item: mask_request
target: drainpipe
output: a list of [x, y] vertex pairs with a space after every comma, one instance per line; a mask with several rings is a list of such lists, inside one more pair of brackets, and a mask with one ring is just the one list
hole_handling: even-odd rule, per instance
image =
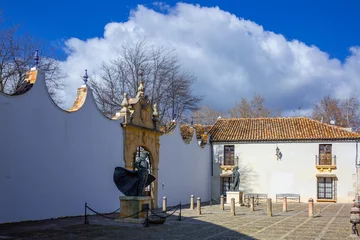
[[358, 187], [358, 170], [359, 166], [358, 159], [358, 141], [356, 141], [356, 157], [355, 161], [356, 173], [356, 182], [355, 197], [355, 202], [358, 203], [359, 198], [358, 189], [359, 185]]
[[210, 142], [210, 149], [211, 153], [209, 154], [211, 154], [210, 159], [211, 162], [210, 163], [211, 168], [210, 169], [211, 172], [210, 177], [210, 207], [212, 204], [212, 186], [213, 170], [213, 146], [212, 142], [208, 141]]

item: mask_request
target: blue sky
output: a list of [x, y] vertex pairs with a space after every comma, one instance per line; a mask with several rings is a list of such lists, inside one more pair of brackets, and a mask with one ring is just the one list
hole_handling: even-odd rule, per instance
[[[258, 1], [200, 0], [198, 1], [181, 1], [187, 3], [198, 4], [202, 6], [218, 6], [223, 10], [230, 12], [238, 17], [253, 21], [262, 26], [267, 30], [282, 34], [288, 39], [297, 39], [309, 45], [315, 45], [333, 57], [343, 60], [349, 53], [349, 47], [360, 44], [360, 0], [346, 0], [342, 1], [334, 0], [308, 0], [298, 1], [274, 0], [270, 1], [264, 0]], [[108, 23], [114, 21], [124, 21], [128, 19], [130, 10], [135, 8], [139, 4], [153, 8], [153, 1], [131, 1], [127, 0], [115, 1], [74, 1], [64, 0], [56, 2], [41, 0], [34, 1], [16, 0], [2, 0], [0, 6], [8, 20], [6, 24], [17, 23], [22, 23], [22, 31], [26, 31], [33, 35], [45, 40], [57, 43], [72, 37], [83, 39], [102, 36], [104, 27]], [[175, 5], [178, 1], [163, 1], [171, 6]]]
[[146, 38], [149, 44], [165, 46], [174, 49], [185, 69], [193, 72], [197, 79], [193, 87], [195, 93], [204, 96], [203, 105], [207, 105], [217, 110], [227, 110], [242, 97], [250, 99], [255, 92], [265, 97], [268, 107], [283, 109], [283, 116], [295, 116], [294, 109], [303, 104], [302, 114], [310, 116], [313, 104], [328, 94], [339, 99], [360, 92], [360, 4], [359, 0], [329, 1], [212, 1], [187, 1], [180, 3], [173, 1], [162, 1], [160, 5], [150, 1], [116, 1], [84, 2], [63, 0], [56, 4], [41, 0], [33, 2], [18, 0], [2, 0], [0, 7], [7, 19], [6, 24], [22, 23], [21, 30], [69, 51], [63, 53], [61, 64], [68, 74], [66, 96], [68, 106], [72, 103], [75, 97], [77, 88], [82, 84], [80, 76], [86, 68], [94, 77], [99, 76], [100, 64], [116, 57], [114, 49]]

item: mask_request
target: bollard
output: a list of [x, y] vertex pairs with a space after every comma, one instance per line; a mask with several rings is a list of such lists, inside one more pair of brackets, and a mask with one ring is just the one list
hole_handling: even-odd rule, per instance
[[235, 198], [231, 198], [231, 208], [230, 215], [235, 216]]
[[283, 212], [287, 212], [287, 197], [283, 197]]
[[356, 225], [360, 223], [360, 209], [357, 207], [355, 206], [351, 208], [350, 217], [350, 223], [352, 223], [352, 232], [350, 232], [354, 235], [360, 236], [359, 235]]
[[273, 199], [269, 198], [267, 200], [267, 216], [272, 217], [272, 200]]
[[220, 200], [220, 209], [223, 210], [224, 210], [224, 197], [225, 196], [221, 195]]
[[312, 198], [311, 197], [308, 201], [308, 216], [310, 217], [314, 217], [314, 202]]
[[250, 210], [253, 211], [254, 211], [254, 199], [253, 195], [250, 199]]
[[163, 198], [162, 208], [162, 212], [166, 213], [167, 209], [167, 200], [165, 195]]
[[194, 195], [191, 195], [190, 204], [190, 209], [193, 210], [194, 210]]
[[197, 211], [198, 215], [201, 215], [201, 199], [199, 196], [197, 199]]

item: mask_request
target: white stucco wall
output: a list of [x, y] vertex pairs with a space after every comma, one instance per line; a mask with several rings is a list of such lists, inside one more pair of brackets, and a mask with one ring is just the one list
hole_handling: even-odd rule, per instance
[[[159, 195], [158, 205], [162, 207], [162, 200], [163, 196], [167, 196], [167, 202], [168, 206], [173, 206], [180, 203], [185, 204], [190, 202], [190, 196], [201, 197], [201, 201], [210, 201], [211, 162], [210, 145], [206, 145], [204, 148], [200, 147], [196, 139], [196, 135], [195, 132], [191, 142], [187, 144], [183, 141], [180, 133], [179, 126], [176, 126], [176, 128], [172, 133], [161, 136], [160, 141], [160, 158], [159, 162], [158, 197]], [[162, 187], [162, 183], [164, 183], [164, 188]]]
[[119, 199], [120, 193], [113, 182], [113, 174], [115, 166], [123, 166], [123, 132], [119, 121], [113, 121], [106, 118], [100, 113], [94, 101], [91, 91], [88, 91], [86, 102], [78, 112], [68, 113], [56, 107], [49, 97], [42, 74], [38, 74], [38, 78], [32, 89], [24, 95], [18, 96], [10, 96], [0, 95], [1, 126], [0, 131], [0, 223], [27, 220], [34, 220], [84, 214], [84, 203], [87, 202], [90, 207], [101, 212], [108, 212], [113, 211], [119, 207]]
[[[337, 202], [352, 202], [354, 189], [353, 184], [353, 174], [355, 174], [356, 142], [310, 142], [304, 143], [296, 142], [292, 143], [249, 143], [235, 144], [235, 156], [239, 157], [240, 166], [250, 166], [257, 177], [253, 183], [251, 191], [258, 193], [267, 193], [269, 197], [275, 199], [276, 193], [297, 193], [301, 195], [301, 201], [305, 202], [310, 198], [317, 199], [317, 180], [316, 175], [320, 173], [315, 166], [315, 155], [318, 155], [319, 149], [319, 144], [332, 144], [332, 154], [337, 156], [337, 169], [331, 172], [337, 176]], [[219, 156], [223, 157], [223, 153], [219, 154], [217, 153], [223, 149], [224, 144], [215, 143], [213, 146], [214, 164], [219, 161]], [[275, 153], [276, 148], [278, 146], [283, 155], [281, 161], [277, 161]]]

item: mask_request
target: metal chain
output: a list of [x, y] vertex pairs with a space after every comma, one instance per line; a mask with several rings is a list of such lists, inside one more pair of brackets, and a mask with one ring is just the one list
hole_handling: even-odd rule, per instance
[[149, 209], [151, 213], [158, 217], [163, 218], [167, 218], [171, 216], [179, 209], [180, 205], [180, 204], [176, 206], [173, 208], [177, 207], [176, 208], [172, 213], [167, 215], [168, 216], [163, 217], [165, 216], [161, 216], [154, 212], [150, 209]]
[[167, 214], [167, 216], [161, 216], [159, 215], [155, 212], [149, 208], [148, 207], [141, 210], [131, 215], [123, 217], [113, 217], [105, 216], [111, 214], [112, 214], [117, 212], [120, 208], [110, 213], [105, 214], [101, 213], [98, 212], [92, 209], [91, 207], [87, 206], [85, 207], [94, 213], [103, 217], [114, 220], [115, 219], [123, 219], [131, 217], [136, 215], [140, 213], [145, 211], [150, 210], [151, 213], [158, 217], [163, 218], [167, 218], [171, 216], [180, 208], [180, 204], [173, 207], [166, 211], [169, 211], [175, 209], [171, 214]]
[[[122, 219], [131, 217], [136, 215], [137, 214], [138, 214], [148, 209], [149, 208], [146, 208], [135, 213], [131, 215], [124, 217], [114, 217], [116, 218], [107, 216], [106, 215], [98, 212], [94, 210], [88, 206], [87, 207], [88, 209], [97, 214], [103, 217], [110, 219]], [[114, 212], [108, 214], [110, 214], [115, 213], [117, 210]]]

